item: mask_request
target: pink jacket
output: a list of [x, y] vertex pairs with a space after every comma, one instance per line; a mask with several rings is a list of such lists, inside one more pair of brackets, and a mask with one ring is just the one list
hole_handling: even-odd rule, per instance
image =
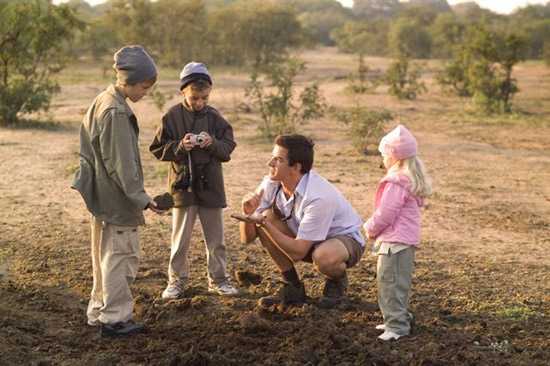
[[423, 199], [414, 195], [410, 191], [410, 180], [406, 175], [386, 175], [380, 182], [377, 189], [375, 197], [375, 212], [363, 226], [369, 237], [378, 241], [391, 242], [396, 242], [415, 246], [419, 244], [420, 240], [420, 229], [421, 217], [420, 208], [423, 204]]

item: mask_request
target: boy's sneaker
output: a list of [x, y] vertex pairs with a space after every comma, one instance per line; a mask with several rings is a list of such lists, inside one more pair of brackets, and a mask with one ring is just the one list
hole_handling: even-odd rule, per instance
[[183, 296], [184, 290], [184, 283], [181, 281], [176, 281], [174, 282], [169, 284], [166, 288], [162, 293], [161, 297], [166, 300], [175, 299], [177, 299]]
[[402, 336], [395, 333], [389, 330], [385, 330], [384, 333], [379, 336], [378, 335], [378, 339], [385, 341], [396, 340], [397, 340], [402, 337]]
[[143, 324], [132, 322], [134, 321], [130, 320], [126, 322], [119, 322], [111, 324], [100, 323], [100, 337], [110, 337], [127, 336], [143, 332], [145, 331], [145, 327]]
[[101, 324], [99, 320], [97, 319], [93, 320], [88, 318], [87, 323], [88, 325], [93, 327], [98, 326]]
[[386, 328], [385, 324], [380, 324], [376, 326], [375, 329], [380, 330], [385, 330]]
[[295, 286], [289, 283], [284, 283], [277, 291], [274, 295], [268, 296], [263, 297], [259, 299], [258, 304], [260, 307], [267, 308], [271, 306], [279, 304], [288, 305], [300, 305], [306, 302], [306, 298], [305, 289], [303, 284], [301, 281], [299, 286]]
[[331, 279], [327, 278], [325, 281], [325, 286], [323, 291], [323, 295], [318, 303], [319, 307], [327, 309], [332, 308], [340, 303], [345, 297], [346, 291], [348, 284], [347, 273], [345, 273], [344, 276], [338, 279]]
[[239, 293], [238, 289], [233, 286], [230, 282], [226, 281], [218, 284], [213, 283], [209, 284], [208, 291], [211, 293], [213, 293], [224, 296], [233, 296], [238, 294]]

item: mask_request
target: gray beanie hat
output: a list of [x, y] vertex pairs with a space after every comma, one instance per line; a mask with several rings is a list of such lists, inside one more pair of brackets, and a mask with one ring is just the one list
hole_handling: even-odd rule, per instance
[[153, 79], [157, 76], [157, 71], [156, 66], [153, 60], [141, 45], [133, 45], [123, 47], [114, 54], [114, 62], [113, 67], [117, 73], [117, 80], [125, 84], [134, 85], [141, 82]]
[[212, 80], [210, 75], [207, 69], [205, 64], [197, 62], [191, 62], [186, 64], [180, 74], [180, 90], [190, 83], [199, 79], [202, 79], [206, 81], [212, 86]]

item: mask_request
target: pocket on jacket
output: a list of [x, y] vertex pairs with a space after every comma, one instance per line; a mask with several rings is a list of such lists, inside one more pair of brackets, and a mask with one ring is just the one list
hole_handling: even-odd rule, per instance
[[94, 168], [87, 159], [81, 156], [79, 168], [76, 173], [71, 187], [77, 190], [81, 195], [88, 209], [92, 214], [97, 215], [97, 199], [95, 189], [95, 170]]

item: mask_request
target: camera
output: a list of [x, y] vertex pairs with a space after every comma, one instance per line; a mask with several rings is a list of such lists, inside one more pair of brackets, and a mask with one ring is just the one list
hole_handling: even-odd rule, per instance
[[189, 141], [194, 145], [197, 146], [201, 144], [205, 141], [205, 136], [198, 134], [193, 134], [189, 137]]

